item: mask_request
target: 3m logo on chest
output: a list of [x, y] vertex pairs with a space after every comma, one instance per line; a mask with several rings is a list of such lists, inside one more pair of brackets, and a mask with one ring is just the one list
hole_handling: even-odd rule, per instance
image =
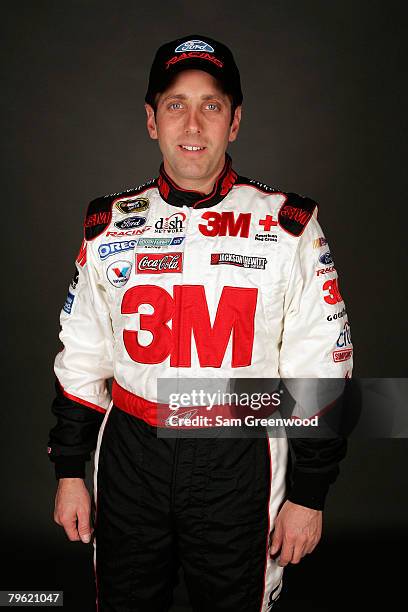
[[207, 222], [198, 225], [199, 230], [203, 235], [211, 237], [220, 236], [239, 236], [244, 238], [248, 238], [251, 219], [251, 213], [241, 213], [237, 214], [231, 211], [219, 213], [217, 212], [207, 211], [202, 215], [202, 219]]
[[[155, 285], [140, 285], [128, 289], [124, 295], [120, 312], [125, 315], [138, 315], [134, 323], [138, 330], [124, 329], [123, 334], [124, 345], [131, 359], [137, 363], [158, 364], [170, 357], [170, 367], [191, 367], [191, 354], [193, 337], [201, 367], [221, 367], [231, 337], [232, 339], [231, 367], [251, 366], [255, 324], [255, 315], [258, 292], [258, 288], [224, 287], [219, 300], [213, 324], [211, 322], [204, 285], [174, 285], [173, 296], [163, 288]], [[150, 332], [152, 339], [148, 345], [140, 342], [139, 335], [142, 330]], [[146, 304], [153, 306], [153, 314], [139, 313], [139, 307]]]

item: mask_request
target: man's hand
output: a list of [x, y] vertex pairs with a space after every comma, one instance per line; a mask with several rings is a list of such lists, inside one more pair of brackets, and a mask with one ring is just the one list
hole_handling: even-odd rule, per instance
[[275, 556], [280, 549], [278, 565], [285, 566], [289, 563], [297, 564], [304, 555], [312, 552], [320, 540], [322, 531], [322, 511], [316, 510], [293, 503], [287, 500], [283, 505], [276, 518], [272, 541], [270, 549], [270, 557]]
[[55, 500], [54, 519], [57, 524], [63, 527], [70, 541], [81, 541], [89, 544], [93, 530], [90, 526], [90, 515], [91, 505], [90, 496], [82, 478], [60, 478]]

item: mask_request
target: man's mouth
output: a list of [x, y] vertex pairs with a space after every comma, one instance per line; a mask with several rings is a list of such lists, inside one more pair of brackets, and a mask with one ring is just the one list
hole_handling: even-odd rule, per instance
[[192, 151], [200, 151], [205, 149], [207, 147], [196, 145], [187, 145], [181, 144], [183, 145], [179, 145], [183, 150]]

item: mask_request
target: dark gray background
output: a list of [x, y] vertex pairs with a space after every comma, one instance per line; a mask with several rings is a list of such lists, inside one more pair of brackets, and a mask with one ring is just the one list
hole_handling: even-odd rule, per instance
[[[170, 3], [103, 0], [37, 1], [15, 3], [2, 11], [3, 41], [3, 121], [2, 206], [4, 222], [2, 236], [4, 333], [3, 342], [4, 399], [1, 413], [2, 509], [2, 571], [0, 588], [64, 588], [68, 609], [92, 611], [92, 573], [89, 547], [66, 542], [61, 529], [51, 523], [55, 482], [46, 454], [47, 432], [53, 422], [49, 408], [53, 393], [52, 361], [58, 349], [58, 315], [66, 293], [82, 234], [81, 221], [88, 201], [96, 196], [135, 186], [156, 175], [160, 160], [157, 144], [149, 140], [144, 125], [143, 99], [152, 56], [160, 43], [192, 32], [219, 38], [231, 46], [241, 70], [244, 93], [243, 123], [239, 139], [231, 148], [235, 169], [252, 178], [315, 198], [321, 204], [319, 217], [333, 251], [352, 328], [356, 377], [402, 377], [407, 375], [406, 254], [406, 64], [403, 46], [405, 33], [404, 2], [334, 0], [238, 2], [174, 1]], [[327, 503], [324, 539], [315, 553], [287, 573], [287, 593], [283, 608], [323, 610], [349, 605], [350, 587], [365, 604], [395, 597], [400, 579], [396, 570], [402, 537], [406, 537], [407, 447], [405, 440], [353, 441], [340, 478]], [[187, 606], [182, 589], [177, 600]]]

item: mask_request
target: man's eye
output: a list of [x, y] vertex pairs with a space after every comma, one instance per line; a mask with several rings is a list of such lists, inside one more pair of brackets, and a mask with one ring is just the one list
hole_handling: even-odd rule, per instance
[[207, 106], [208, 109], [211, 110], [219, 110], [219, 108], [218, 104], [214, 103], [208, 103]]
[[181, 103], [177, 102], [173, 102], [175, 103], [171, 103], [169, 106], [170, 109], [177, 110], [181, 108], [183, 108], [182, 107]]

